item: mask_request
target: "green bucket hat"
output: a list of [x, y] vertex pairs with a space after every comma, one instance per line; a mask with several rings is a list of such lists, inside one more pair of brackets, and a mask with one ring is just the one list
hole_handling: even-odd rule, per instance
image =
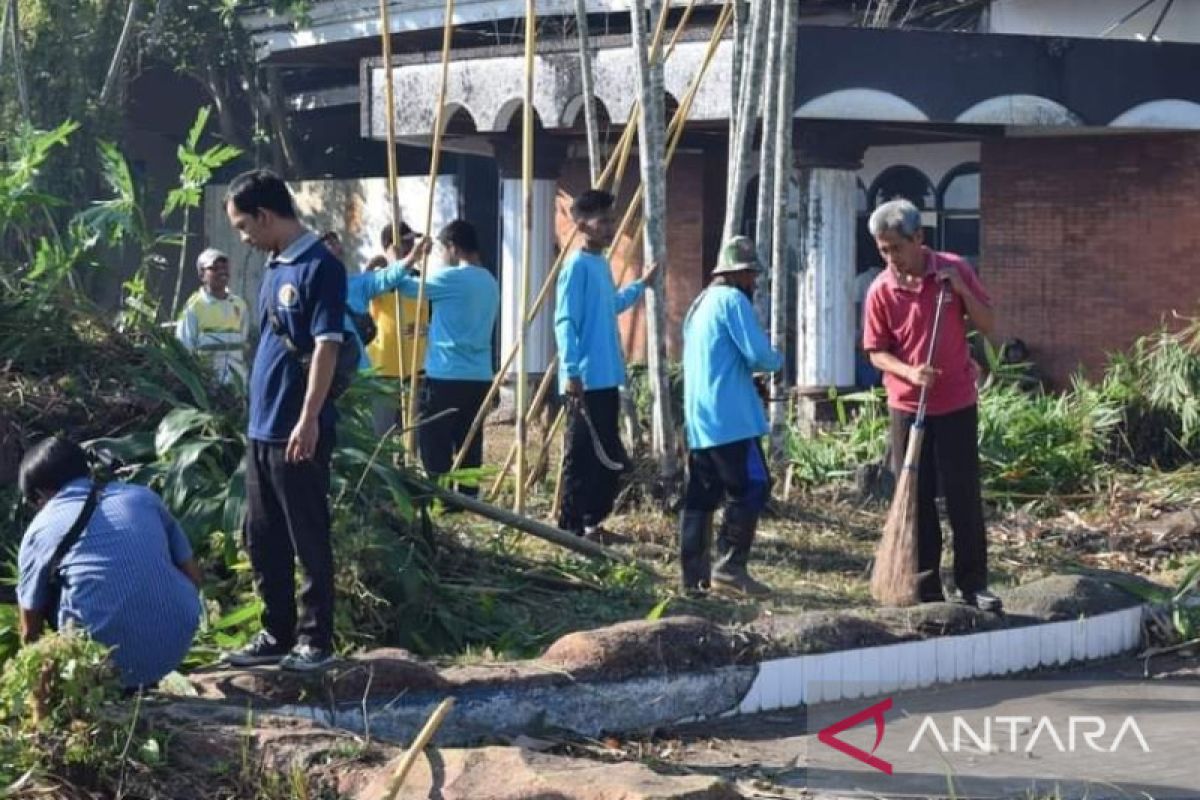
[[722, 245], [717, 264], [711, 275], [718, 275], [745, 271], [762, 272], [763, 268], [759, 260], [757, 250], [753, 242], [749, 237], [739, 235], [731, 238]]

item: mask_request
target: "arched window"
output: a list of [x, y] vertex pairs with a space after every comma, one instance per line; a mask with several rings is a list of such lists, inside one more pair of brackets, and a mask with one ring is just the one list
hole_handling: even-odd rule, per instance
[[938, 244], [940, 249], [961, 255], [977, 267], [980, 251], [980, 172], [978, 163], [966, 163], [953, 168], [944, 178], [938, 192], [939, 233], [940, 237]]
[[922, 213], [922, 226], [924, 230], [926, 242], [934, 246], [937, 242], [937, 195], [932, 184], [923, 172], [909, 165], [895, 165], [884, 170], [874, 181], [867, 193], [868, 208], [872, 210], [887, 201], [899, 198], [909, 199]]

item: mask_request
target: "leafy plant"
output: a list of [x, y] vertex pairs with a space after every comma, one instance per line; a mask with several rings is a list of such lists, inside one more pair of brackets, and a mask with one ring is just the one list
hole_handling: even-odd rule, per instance
[[65, 773], [73, 782], [96, 787], [123, 767], [131, 723], [117, 704], [123, 695], [106, 648], [79, 632], [47, 635], [6, 661], [0, 680], [0, 783], [6, 786], [28, 770]]
[[1173, 588], [1163, 588], [1152, 584], [1118, 579], [1117, 583], [1123, 588], [1151, 605], [1152, 628], [1166, 645], [1197, 641], [1200, 634], [1200, 559], [1192, 559]]

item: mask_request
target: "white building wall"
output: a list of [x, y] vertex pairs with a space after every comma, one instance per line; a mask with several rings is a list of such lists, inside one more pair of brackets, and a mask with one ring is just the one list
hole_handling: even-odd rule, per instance
[[[989, 16], [989, 32], [994, 33], [1051, 36], [1096, 37], [1139, 5], [1135, 0], [997, 0], [992, 4]], [[1157, 38], [1164, 41], [1200, 43], [1200, 3], [1195, 0], [1177, 0], [1172, 6], [1157, 34]], [[1134, 38], [1148, 34], [1167, 0], [1157, 0], [1129, 21], [1109, 34], [1109, 38]]]

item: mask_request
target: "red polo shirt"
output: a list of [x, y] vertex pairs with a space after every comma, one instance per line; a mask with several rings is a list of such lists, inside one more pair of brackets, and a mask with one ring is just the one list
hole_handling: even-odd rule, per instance
[[[922, 364], [927, 360], [940, 285], [934, 276], [938, 270], [957, 269], [967, 289], [981, 302], [990, 306], [992, 301], [969, 264], [958, 256], [947, 253], [936, 253], [926, 248], [926, 271], [920, 282], [911, 288], [902, 286], [891, 268], [885, 269], [872, 284], [865, 301], [863, 345], [865, 351], [887, 351], [908, 365]], [[976, 368], [970, 357], [967, 338], [968, 328], [964, 301], [947, 286], [946, 302], [932, 364], [941, 372], [927, 394], [927, 414], [934, 415], [950, 413], [971, 406], [977, 401]], [[886, 371], [883, 379], [890, 407], [912, 413], [918, 409], [920, 387]]]

